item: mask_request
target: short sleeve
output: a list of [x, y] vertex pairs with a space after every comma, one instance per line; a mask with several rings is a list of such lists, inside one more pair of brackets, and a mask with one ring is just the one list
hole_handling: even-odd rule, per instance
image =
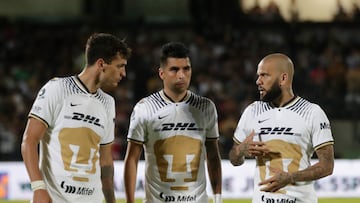
[[128, 140], [142, 143], [145, 142], [146, 129], [146, 125], [145, 121], [147, 116], [147, 109], [144, 100], [140, 100], [135, 106], [133, 110], [131, 115], [130, 120], [128, 135]]
[[252, 126], [249, 122], [253, 119], [252, 113], [251, 115], [252, 110], [251, 110], [253, 105], [248, 105], [250, 106], [246, 107], [241, 116], [238, 122], [236, 129], [234, 133], [234, 137], [233, 138], [234, 142], [239, 143], [245, 140], [246, 136], [250, 134], [252, 129], [249, 127]]
[[209, 102], [209, 114], [207, 115], [208, 119], [207, 118], [208, 124], [206, 130], [206, 138], [217, 138], [219, 137], [218, 122], [218, 116], [216, 108], [214, 103], [210, 100], [208, 100]]
[[54, 117], [56, 109], [56, 107], [58, 104], [63, 102], [61, 98], [62, 98], [61, 94], [62, 94], [60, 85], [60, 80], [55, 78], [47, 82], [39, 91], [30, 111], [29, 117], [35, 117], [42, 120], [48, 127], [53, 125], [55, 121]]
[[317, 105], [315, 105], [313, 113], [312, 128], [312, 138], [313, 146], [315, 150], [325, 144], [333, 144], [334, 140], [332, 135], [330, 122], [329, 121], [324, 111]]
[[105, 144], [112, 143], [114, 141], [115, 131], [115, 114], [116, 116], [115, 107], [115, 102], [113, 98], [111, 96], [111, 106], [109, 112], [109, 119], [107, 125], [109, 126], [106, 129], [105, 135], [101, 141], [101, 144]]

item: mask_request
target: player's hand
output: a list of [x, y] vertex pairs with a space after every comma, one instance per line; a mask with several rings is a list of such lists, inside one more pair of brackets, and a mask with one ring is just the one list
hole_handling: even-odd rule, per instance
[[261, 188], [261, 191], [268, 192], [275, 192], [279, 190], [292, 182], [291, 175], [288, 173], [284, 171], [271, 167], [269, 167], [270, 172], [274, 173], [275, 175], [259, 183], [259, 186], [265, 185], [265, 187]]
[[33, 201], [32, 199], [31, 203], [52, 203], [52, 201], [47, 191], [47, 190], [40, 189], [35, 191], [34, 190]]
[[266, 146], [264, 142], [260, 141], [253, 141], [255, 134], [254, 130], [251, 131], [251, 132], [246, 138], [243, 142], [245, 150], [245, 155], [249, 157], [260, 156], [266, 156], [270, 151]]

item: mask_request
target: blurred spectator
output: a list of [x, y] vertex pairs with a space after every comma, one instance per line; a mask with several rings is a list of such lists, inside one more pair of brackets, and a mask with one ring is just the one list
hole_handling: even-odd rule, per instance
[[354, 2], [353, 3], [351, 14], [352, 18], [354, 22], [360, 22], [360, 6]]
[[284, 20], [283, 16], [281, 15], [280, 10], [277, 4], [273, 1], [272, 0], [270, 1], [269, 2], [265, 8], [261, 8], [259, 1], [260, 0], [256, 0], [255, 3], [254, 7], [248, 12], [248, 19], [249, 19], [254, 22], [283, 22]]
[[341, 5], [341, 0], [337, 0], [337, 8], [338, 8], [337, 12], [334, 16], [334, 21], [337, 22], [344, 22], [351, 21], [352, 19], [352, 15], [347, 12], [346, 11], [342, 4]]
[[263, 17], [266, 21], [275, 22], [279, 22], [284, 21], [284, 20], [280, 12], [280, 10], [278, 6], [274, 1], [270, 1], [266, 8], [264, 9], [263, 13]]
[[347, 107], [350, 113], [351, 111], [353, 116], [358, 116], [360, 111], [356, 107], [360, 107], [360, 50], [358, 49], [352, 49], [352, 51], [347, 58], [348, 70], [346, 74], [347, 86], [347, 93], [345, 99]]
[[290, 7], [290, 21], [293, 22], [298, 22], [299, 20], [299, 12], [297, 4], [297, 0], [291, 0], [291, 3], [289, 9]]

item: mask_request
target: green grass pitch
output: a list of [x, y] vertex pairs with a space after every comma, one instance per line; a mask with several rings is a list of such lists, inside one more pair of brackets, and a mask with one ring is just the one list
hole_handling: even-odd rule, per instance
[[[319, 199], [319, 203], [359, 203], [360, 201], [360, 197], [358, 198], [321, 198]], [[251, 203], [251, 200], [247, 199], [225, 199], [224, 198], [223, 203]], [[0, 200], [0, 203], [29, 203], [29, 200], [26, 201], [22, 200], [11, 200], [13, 201], [7, 200]], [[125, 201], [123, 200], [118, 200], [117, 203], [125, 203]], [[135, 202], [137, 203], [142, 203], [142, 201], [140, 199]], [[212, 203], [212, 201], [209, 202]]]

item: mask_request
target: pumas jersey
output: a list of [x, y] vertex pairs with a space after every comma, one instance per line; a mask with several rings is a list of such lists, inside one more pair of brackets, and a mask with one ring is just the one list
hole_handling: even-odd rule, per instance
[[247, 107], [241, 117], [234, 135], [234, 141], [238, 143], [243, 142], [246, 137], [253, 129], [255, 132], [254, 140], [260, 140], [266, 143], [267, 146], [273, 153], [261, 159], [257, 158], [257, 164], [254, 179], [254, 190], [253, 203], [277, 202], [298, 203], [317, 203], [317, 198], [314, 189], [313, 182], [298, 182], [294, 185], [289, 185], [274, 193], [260, 191], [262, 186], [258, 186], [258, 183], [273, 176], [268, 167], [270, 167], [289, 172], [293, 172], [309, 168], [311, 157], [315, 150], [324, 146], [334, 143], [328, 118], [320, 107], [300, 97], [296, 97], [289, 103], [283, 107], [277, 108], [270, 105], [270, 103], [257, 101]]
[[90, 94], [84, 84], [80, 81], [78, 77], [74, 76], [73, 77], [57, 78], [50, 80], [39, 92], [30, 112], [29, 117], [33, 117], [42, 121], [48, 128], [46, 133], [40, 144], [40, 168], [49, 193], [54, 203], [74, 202], [75, 203], [102, 203], [103, 199], [102, 186], [100, 177], [99, 154], [100, 145], [112, 143], [114, 138], [115, 103], [113, 98], [99, 89], [95, 94]]
[[208, 99], [197, 95], [188, 90], [187, 95], [181, 102], [174, 103], [165, 95], [163, 91], [159, 91], [139, 101], [135, 106], [131, 117], [128, 138], [129, 141], [143, 144], [146, 162], [145, 166], [146, 170], [145, 175], [146, 179], [145, 190], [146, 197], [144, 202], [149, 203], [174, 202], [185, 202], [189, 203], [208, 202], [208, 197], [206, 193], [205, 153], [205, 141], [208, 139], [218, 139], [219, 135], [218, 131], [217, 114], [214, 103]]

